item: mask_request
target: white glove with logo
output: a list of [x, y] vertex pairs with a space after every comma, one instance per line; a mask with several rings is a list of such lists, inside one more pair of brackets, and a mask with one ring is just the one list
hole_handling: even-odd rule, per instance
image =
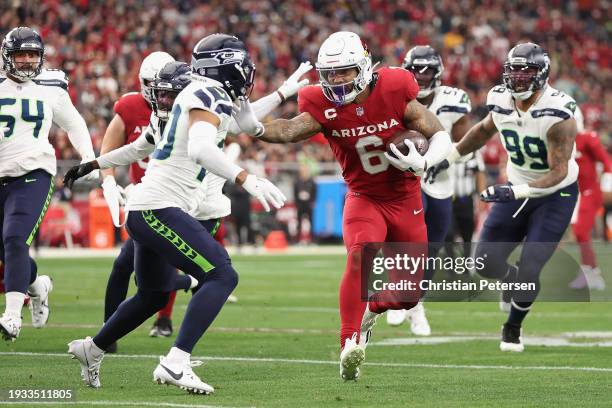
[[9, 132], [10, 131], [10, 127], [0, 127], [0, 142], [4, 140], [5, 136], [5, 134]]
[[393, 166], [402, 171], [409, 171], [417, 176], [421, 177], [424, 173], [427, 167], [426, 159], [420, 154], [411, 140], [405, 139], [403, 143], [409, 147], [409, 151], [408, 155], [403, 155], [396, 146], [392, 142], [389, 146], [390, 150], [394, 153], [396, 157], [391, 156], [386, 151], [384, 154], [387, 159]]
[[310, 62], [302, 62], [293, 74], [287, 78], [285, 82], [279, 87], [277, 91], [281, 96], [282, 100], [284, 101], [295, 94], [303, 87], [309, 84], [309, 79], [304, 79], [300, 81], [299, 80], [300, 77], [310, 71], [313, 67]]
[[287, 199], [279, 189], [267, 179], [254, 176], [256, 175], [249, 174], [242, 185], [245, 190], [254, 197], [258, 199], [268, 213], [270, 211], [270, 207], [269, 203], [273, 205], [276, 209], [280, 209], [284, 204]]
[[116, 184], [116, 181], [112, 175], [109, 175], [104, 178], [102, 185], [103, 190], [103, 194], [108, 206], [110, 211], [113, 224], [117, 227], [121, 227], [120, 218], [120, 207], [125, 205], [126, 200], [125, 193], [122, 187]]
[[244, 98], [240, 98], [239, 105], [240, 108], [239, 111], [234, 113], [233, 117], [240, 128], [244, 132], [251, 136], [257, 137], [262, 136], [265, 130], [264, 126], [256, 117], [248, 99]]

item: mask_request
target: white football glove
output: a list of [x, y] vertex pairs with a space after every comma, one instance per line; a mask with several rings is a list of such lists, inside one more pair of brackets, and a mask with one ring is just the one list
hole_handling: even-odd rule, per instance
[[113, 224], [117, 227], [121, 227], [120, 218], [120, 207], [125, 205], [126, 199], [125, 193], [122, 187], [116, 184], [115, 178], [111, 175], [109, 175], [104, 178], [102, 185], [103, 190], [103, 194], [108, 206], [110, 211]]
[[267, 179], [254, 176], [256, 175], [249, 174], [242, 185], [245, 190], [254, 197], [258, 199], [268, 213], [270, 211], [270, 207], [269, 203], [273, 205], [276, 209], [280, 209], [284, 204], [287, 199], [279, 189]]
[[10, 131], [10, 127], [0, 127], [0, 142], [4, 140], [5, 136], [5, 134], [9, 132]]
[[607, 193], [612, 192], [612, 173], [604, 173], [601, 175], [600, 182], [600, 187], [602, 191], [602, 192]]
[[397, 158], [393, 157], [386, 152], [384, 154], [388, 161], [396, 168], [403, 171], [409, 171], [420, 177], [424, 174], [427, 166], [425, 158], [420, 154], [411, 140], [405, 139], [403, 143], [409, 147], [409, 151], [408, 155], [403, 155], [392, 142], [389, 146], [390, 150], [395, 154]]
[[248, 99], [244, 98], [240, 98], [239, 104], [239, 108], [240, 108], [237, 112], [233, 113], [233, 117], [241, 130], [251, 136], [257, 137], [261, 136], [264, 132], [264, 126], [256, 117]]
[[303, 87], [309, 84], [309, 79], [304, 79], [299, 82], [299, 78], [311, 70], [313, 67], [310, 62], [302, 62], [293, 74], [287, 78], [283, 84], [279, 87], [277, 91], [282, 97], [283, 101], [294, 95]]

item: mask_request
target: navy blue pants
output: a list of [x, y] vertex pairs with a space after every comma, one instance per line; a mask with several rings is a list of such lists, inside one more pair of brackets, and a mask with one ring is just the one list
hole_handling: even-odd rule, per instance
[[[134, 241], [130, 236], [124, 243], [119, 254], [113, 263], [113, 267], [109, 276], [105, 296], [105, 300], [104, 321], [108, 320], [122, 302], [126, 299], [129, 286], [130, 277], [134, 271]], [[212, 220], [199, 221], [202, 226], [214, 236], [219, 225], [221, 219], [210, 219]], [[176, 268], [165, 261], [165, 266], [174, 272], [175, 280], [174, 290], [180, 289], [184, 276], [180, 274], [176, 274]], [[203, 283], [201, 281], [197, 288]]]
[[15, 292], [26, 293], [28, 286], [36, 277], [35, 267], [29, 256], [29, 248], [48, 208], [54, 188], [53, 177], [45, 171], [38, 169], [19, 177], [11, 178], [0, 178], [0, 258], [4, 264], [4, 283], [6, 292]]
[[484, 224], [476, 250], [475, 256], [485, 258], [484, 269], [477, 272], [484, 277], [501, 279], [507, 276], [509, 265], [507, 259], [514, 249], [524, 241], [524, 245], [520, 256], [517, 281], [523, 283], [536, 283], [536, 291], [527, 291], [520, 293], [513, 293], [512, 297], [515, 301], [526, 302], [533, 302], [539, 291], [539, 275], [544, 266], [553, 254], [558, 244], [569, 225], [578, 196], [578, 183], [574, 183], [546, 197], [517, 200], [506, 203], [495, 203], [492, 207], [491, 211]]
[[[452, 198], [440, 199], [434, 198], [423, 192], [422, 195], [423, 206], [425, 214], [425, 220], [427, 228], [427, 234], [429, 245], [428, 252], [428, 256], [432, 257], [436, 256], [444, 244], [448, 232], [452, 221]], [[424, 280], [431, 280], [435, 272], [435, 269], [427, 269], [424, 273]]]
[[175, 346], [189, 353], [214, 320], [238, 282], [238, 276], [226, 251], [199, 222], [178, 208], [166, 208], [154, 210], [130, 211], [126, 227], [134, 242], [134, 264], [138, 286], [138, 290], [135, 296], [123, 302], [94, 338], [95, 344], [104, 349], [137, 327], [158, 310], [167, 302], [176, 272], [164, 266], [167, 263], [193, 276], [203, 284], [194, 294], [188, 305], [185, 317], [176, 340]]

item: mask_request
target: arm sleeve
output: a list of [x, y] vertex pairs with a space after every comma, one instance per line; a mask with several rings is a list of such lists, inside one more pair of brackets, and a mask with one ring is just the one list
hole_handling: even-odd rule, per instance
[[427, 151], [424, 156], [428, 166], [436, 165], [445, 159], [450, 153], [453, 147], [450, 135], [445, 131], [437, 131], [429, 140], [429, 147]]
[[85, 121], [73, 105], [67, 92], [61, 90], [61, 94], [53, 108], [53, 121], [59, 126], [67, 132], [70, 142], [80, 155], [83, 160], [93, 160], [95, 156], [90, 135]]
[[135, 141], [103, 155], [96, 159], [99, 165], [100, 169], [105, 169], [129, 164], [145, 158], [153, 152], [155, 147], [154, 138], [149, 126]]
[[[257, 119], [261, 121], [263, 119], [275, 109], [280, 105], [281, 101], [280, 97], [276, 91], [264, 97], [259, 99], [251, 104], [253, 110]], [[233, 117], [232, 118], [229, 125], [228, 133], [235, 135], [242, 133], [242, 132], [238, 125]]]
[[234, 183], [236, 177], [243, 169], [231, 161], [221, 149], [216, 146], [215, 141], [217, 128], [208, 122], [200, 121], [193, 124], [189, 129], [188, 154], [190, 158], [207, 170]]

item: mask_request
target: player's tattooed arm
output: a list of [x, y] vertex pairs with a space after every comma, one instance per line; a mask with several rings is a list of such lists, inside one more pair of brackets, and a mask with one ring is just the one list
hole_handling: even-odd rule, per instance
[[458, 153], [463, 156], [477, 150], [486, 144], [486, 143], [497, 131], [490, 112], [485, 118], [469, 129], [456, 146]]
[[459, 142], [471, 127], [471, 122], [467, 113], [454, 123], [451, 131], [451, 135], [452, 141], [456, 143]]
[[557, 123], [550, 128], [547, 133], [548, 149], [547, 161], [550, 171], [545, 174], [541, 177], [528, 184], [533, 188], [546, 188], [555, 186], [563, 181], [568, 172], [568, 165], [573, 149], [577, 131], [575, 119], [571, 118]]
[[292, 143], [301, 141], [309, 138], [322, 131], [323, 129], [320, 123], [315, 120], [309, 113], [305, 112], [291, 119], [277, 119], [264, 124], [265, 128], [265, 133], [257, 139], [272, 143]]
[[430, 138], [439, 131], [444, 131], [444, 129], [436, 116], [423, 105], [415, 99], [409, 102], [406, 106], [403, 118], [404, 125], [409, 129], [415, 130], [423, 134], [426, 138]]

